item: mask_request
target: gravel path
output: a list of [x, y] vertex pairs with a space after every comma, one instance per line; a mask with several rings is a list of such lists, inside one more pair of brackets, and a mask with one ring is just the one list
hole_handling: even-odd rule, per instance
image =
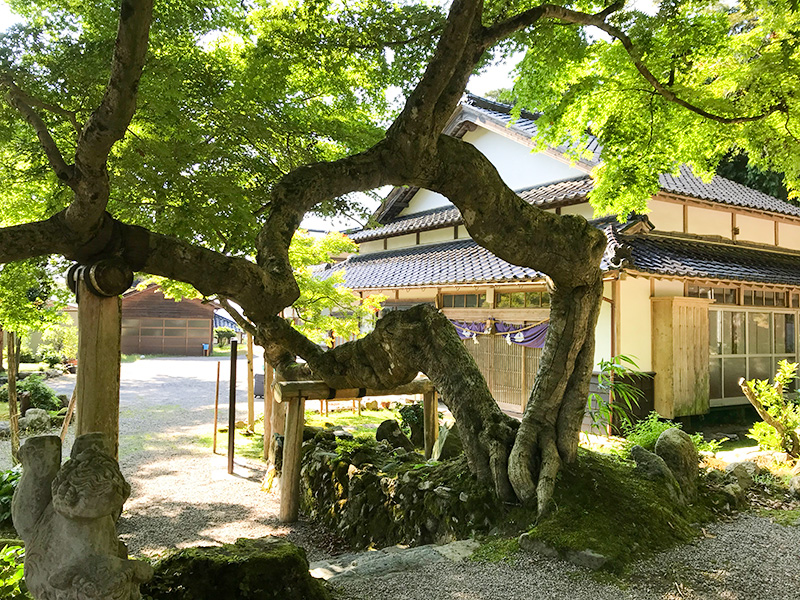
[[414, 570], [368, 579], [353, 579], [336, 583], [337, 597], [342, 600], [422, 600], [432, 598], [454, 600], [790, 600], [800, 598], [800, 526], [784, 527], [752, 515], [745, 515], [730, 523], [716, 523], [707, 530], [713, 537], [666, 552], [648, 561], [635, 565], [630, 583], [618, 585], [598, 582], [591, 572], [562, 561], [544, 558], [534, 553], [526, 553], [511, 563], [439, 562]]
[[[231, 542], [240, 537], [256, 537], [272, 534], [284, 535], [308, 549], [311, 560], [327, 556], [313, 545], [319, 538], [318, 530], [303, 522], [288, 527], [278, 521], [278, 497], [260, 490], [265, 468], [262, 462], [236, 457], [233, 477], [228, 475], [226, 456], [211, 454], [211, 443], [217, 358], [177, 357], [140, 360], [122, 365], [120, 408], [120, 467], [133, 489], [119, 523], [120, 534], [132, 554], [154, 554], [169, 548]], [[237, 364], [237, 419], [246, 419], [246, 360], [241, 356]], [[229, 361], [222, 360], [220, 399], [220, 423], [227, 423]], [[47, 382], [60, 393], [72, 394], [75, 376], [64, 376]], [[0, 468], [10, 468], [10, 442], [4, 440], [0, 445]], [[256, 415], [263, 412], [262, 400], [256, 398]], [[66, 457], [73, 437], [71, 431], [63, 453]], [[226, 434], [219, 434], [218, 441], [225, 441]]]

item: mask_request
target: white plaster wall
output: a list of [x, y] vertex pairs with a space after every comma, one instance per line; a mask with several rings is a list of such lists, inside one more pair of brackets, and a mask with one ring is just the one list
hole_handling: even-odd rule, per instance
[[650, 210], [647, 216], [658, 231], [673, 232], [683, 232], [683, 205], [675, 203], [667, 202], [656, 200], [650, 200], [648, 206]]
[[[611, 306], [606, 300], [602, 301], [600, 313], [595, 331], [595, 340], [594, 361], [595, 369], [601, 360], [608, 360], [612, 356], [611, 349]], [[611, 299], [612, 289], [610, 282], [605, 282], [603, 296]]]
[[[545, 153], [531, 153], [530, 149], [516, 141], [510, 139], [501, 134], [479, 127], [475, 131], [466, 133], [463, 139], [478, 148], [493, 164], [509, 187], [516, 190], [546, 183], [584, 175], [585, 172]], [[419, 190], [399, 215], [407, 215], [451, 204], [449, 200], [440, 194], [427, 190]]]
[[620, 282], [619, 312], [620, 316], [620, 334], [618, 342], [619, 352], [634, 359], [640, 370], [647, 371], [652, 370], [652, 336], [650, 290], [650, 279], [643, 277], [628, 277]]
[[383, 239], [378, 240], [363, 242], [359, 244], [359, 254], [367, 254], [376, 252], [383, 251]]
[[438, 193], [423, 189], [420, 189], [413, 197], [406, 208], [401, 211], [400, 216], [413, 214], [427, 210], [444, 206], [448, 206], [452, 204], [447, 198]]
[[476, 147], [491, 161], [506, 184], [513, 189], [518, 189], [578, 176], [586, 174], [569, 164], [543, 153], [531, 153], [530, 149], [517, 142], [497, 133], [478, 127], [477, 129], [464, 135], [463, 139]]
[[709, 209], [692, 206], [688, 206], [688, 233], [704, 235], [716, 235], [728, 238], [732, 237], [731, 215], [730, 211], [716, 210]]
[[458, 238], [459, 240], [464, 239], [470, 239], [471, 237], [469, 233], [464, 225], [459, 225], [458, 228]]
[[[417, 300], [421, 302], [433, 302], [436, 296], [436, 288], [421, 288], [417, 289], [401, 289], [397, 291], [398, 295], [398, 300], [403, 301], [412, 301]], [[394, 299], [394, 294], [387, 294], [389, 299]]]
[[796, 225], [785, 223], [779, 223], [779, 231], [778, 236], [779, 246], [800, 251], [800, 225]]
[[679, 280], [668, 280], [656, 279], [654, 283], [654, 297], [680, 297], [684, 296], [684, 282]]
[[750, 241], [765, 244], [774, 244], [775, 240], [774, 222], [772, 219], [768, 219], [753, 217], [741, 214], [737, 214], [736, 219], [736, 225], [739, 229], [739, 233], [736, 240]]
[[564, 207], [561, 208], [561, 215], [580, 215], [589, 220], [594, 218], [594, 208], [587, 202], [583, 203]]
[[387, 239], [387, 248], [388, 250], [408, 247], [416, 245], [416, 234], [409, 234], [401, 236], [393, 237]]
[[448, 241], [452, 241], [454, 238], [454, 227], [450, 225], [450, 227], [428, 231], [420, 232], [420, 244], [427, 244]]

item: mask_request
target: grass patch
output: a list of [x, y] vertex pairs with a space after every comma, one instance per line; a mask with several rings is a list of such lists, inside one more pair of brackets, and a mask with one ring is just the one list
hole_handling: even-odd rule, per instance
[[517, 538], [495, 538], [482, 543], [480, 547], [476, 549], [469, 559], [478, 562], [489, 562], [493, 563], [504, 562], [509, 562], [514, 559], [520, 550], [519, 544]]
[[0, 403], [0, 421], [8, 421], [9, 419], [9, 407], [7, 403]]
[[758, 512], [759, 516], [767, 518], [774, 522], [784, 526], [800, 526], [800, 509], [760, 509]]
[[[677, 544], [693, 540], [698, 534], [698, 528], [692, 524], [709, 520], [712, 515], [710, 508], [702, 503], [707, 499], [701, 490], [697, 504], [687, 507], [680, 507], [671, 503], [666, 492], [661, 485], [635, 476], [633, 464], [608, 456], [582, 450], [575, 464], [565, 466], [560, 473], [554, 497], [555, 506], [551, 514], [529, 530], [531, 536], [560, 551], [591, 549], [609, 558], [606, 569], [612, 572], [623, 572], [631, 562]], [[526, 516], [522, 508], [511, 511], [517, 521], [524, 521]], [[533, 520], [536, 516], [532, 513], [527, 517]]]
[[[245, 429], [236, 429], [234, 439], [234, 455], [240, 457], [263, 462], [263, 421], [260, 419], [254, 423], [255, 432], [249, 432]], [[228, 445], [228, 433], [226, 427], [225, 431], [217, 431], [217, 454], [226, 454]], [[213, 439], [212, 435], [202, 435], [194, 438], [195, 443], [210, 449], [213, 445]]]
[[306, 425], [318, 427], [324, 427], [329, 424], [342, 426], [348, 428], [357, 438], [359, 433], [369, 433], [374, 437], [376, 426], [388, 419], [400, 420], [399, 416], [396, 412], [384, 409], [381, 409], [376, 411], [362, 410], [360, 415], [347, 411], [343, 411], [329, 412], [328, 416], [320, 415], [318, 411], [310, 410], [305, 410], [305, 421]]
[[38, 372], [43, 371], [50, 368], [48, 364], [44, 362], [39, 362], [37, 363], [20, 363], [19, 365], [18, 372]]
[[139, 354], [121, 354], [121, 363], [132, 363], [141, 360], [157, 358], [174, 357], [177, 355], [163, 354], [149, 354], [145, 355]]

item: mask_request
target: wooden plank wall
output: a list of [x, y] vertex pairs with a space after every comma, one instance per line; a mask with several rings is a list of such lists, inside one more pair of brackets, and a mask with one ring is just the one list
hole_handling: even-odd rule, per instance
[[653, 331], [652, 340], [653, 368], [655, 372], [655, 410], [664, 418], [704, 414], [709, 411], [709, 329], [708, 310], [711, 300], [698, 298], [672, 297], [652, 298]]
[[467, 350], [472, 355], [485, 378], [490, 391], [502, 409], [519, 413], [524, 411], [538, 368], [542, 349], [533, 349], [514, 344], [509, 345], [502, 335], [477, 336], [478, 345], [471, 339], [464, 341]]

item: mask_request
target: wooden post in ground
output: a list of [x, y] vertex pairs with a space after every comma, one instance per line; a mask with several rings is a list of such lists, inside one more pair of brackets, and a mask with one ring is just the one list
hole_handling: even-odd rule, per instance
[[286, 426], [283, 451], [281, 497], [279, 516], [281, 521], [287, 523], [297, 521], [299, 513], [300, 489], [300, 476], [304, 420], [305, 400], [303, 397], [289, 401], [286, 413]]
[[270, 365], [264, 361], [264, 391], [263, 395], [264, 401], [264, 426], [263, 449], [263, 457], [266, 462], [269, 458], [270, 450], [270, 446], [273, 434], [272, 423], [273, 399], [272, 391], [273, 375], [273, 371]]
[[231, 359], [230, 374], [229, 397], [229, 414], [228, 437], [228, 447], [227, 451], [228, 463], [228, 474], [233, 474], [234, 462], [235, 429], [236, 417], [236, 373], [237, 351], [237, 340], [231, 340]]
[[248, 394], [247, 398], [248, 404], [248, 409], [247, 426], [250, 431], [254, 430], [255, 415], [254, 402], [254, 358], [253, 337], [249, 332], [247, 335], [247, 368]]
[[216, 454], [217, 443], [218, 423], [219, 394], [220, 380], [221, 361], [217, 361], [217, 372], [216, 383], [213, 426], [214, 426], [213, 433], [212, 453]]
[[426, 459], [430, 458], [435, 444], [438, 437], [439, 426], [438, 419], [438, 403], [435, 390], [430, 390], [423, 393], [423, 414], [424, 436], [424, 454]]
[[60, 438], [63, 443], [68, 432], [68, 428], [74, 412], [76, 406], [77, 396], [77, 385], [73, 390], [70, 401], [69, 402], [67, 411], [62, 427]]
[[[281, 433], [285, 432], [286, 426], [286, 404], [281, 404], [275, 396], [274, 383], [274, 378], [271, 378], [270, 393], [272, 402], [271, 421], [271, 430], [273, 433]], [[268, 463], [274, 466], [276, 463], [276, 445], [273, 438], [269, 443]]]
[[119, 435], [119, 406], [121, 341], [121, 301], [118, 296], [102, 297], [91, 292], [84, 281], [78, 280], [78, 319], [79, 329], [77, 386], [77, 410], [76, 437], [89, 432], [101, 432], [107, 435], [113, 446], [115, 459], [118, 457]]
[[8, 346], [7, 356], [8, 368], [7, 372], [8, 379], [9, 416], [11, 435], [11, 457], [13, 466], [19, 464], [19, 460], [18, 456], [20, 443], [19, 438], [18, 411], [16, 383], [18, 368], [18, 354], [16, 348], [16, 334], [12, 331], [7, 332]]

